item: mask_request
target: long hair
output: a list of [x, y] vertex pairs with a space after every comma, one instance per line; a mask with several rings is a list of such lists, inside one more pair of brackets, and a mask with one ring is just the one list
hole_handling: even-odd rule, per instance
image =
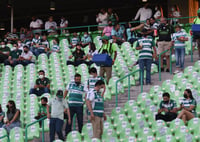
[[2, 108], [0, 103], [0, 114], [2, 112]]
[[15, 113], [16, 111], [16, 106], [14, 101], [13, 100], [9, 100], [8, 103], [9, 103], [13, 106], [12, 109], [8, 108], [7, 113], [11, 113], [9, 112]]
[[189, 89], [185, 89], [185, 90], [189, 95], [190, 100], [191, 99], [194, 99], [192, 93], [193, 92]]

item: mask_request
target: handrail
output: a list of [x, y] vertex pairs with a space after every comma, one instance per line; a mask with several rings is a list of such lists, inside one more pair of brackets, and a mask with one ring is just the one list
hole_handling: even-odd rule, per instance
[[43, 117], [31, 123], [26, 125], [25, 130], [25, 142], [28, 142], [28, 127], [29, 127], [35, 124], [36, 123], [40, 122], [41, 120], [42, 122], [42, 142], [44, 142], [44, 120], [48, 117], [46, 116]]
[[191, 52], [190, 50], [191, 54], [191, 62], [193, 62], [193, 34], [191, 37]]
[[170, 74], [172, 74], [172, 66], [171, 59], [172, 61], [171, 56], [171, 54], [172, 50], [171, 52], [172, 48], [171, 46], [170, 50], [168, 49], [164, 51], [159, 54], [159, 81], [161, 81], [161, 55], [162, 55], [167, 52], [170, 51]]
[[132, 72], [123, 77], [122, 77], [116, 81], [116, 94], [115, 92], [116, 100], [116, 108], [118, 105], [118, 85], [117, 87], [118, 82], [121, 82], [119, 81], [126, 79], [124, 78], [128, 78], [128, 100], [130, 100], [130, 77], [131, 75], [136, 73], [139, 72], [140, 72], [140, 78], [141, 88], [141, 92], [143, 92], [143, 76], [142, 78], [143, 75], [141, 70], [139, 69], [137, 70]]
[[8, 134], [1, 136], [0, 139], [2, 139], [6, 137], [8, 138], [7, 141], [8, 142], [10, 142], [10, 139]]

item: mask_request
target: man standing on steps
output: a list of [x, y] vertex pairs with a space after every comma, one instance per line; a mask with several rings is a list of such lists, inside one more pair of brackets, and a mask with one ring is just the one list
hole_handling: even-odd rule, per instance
[[[81, 83], [81, 75], [79, 74], [75, 74], [75, 76], [74, 81], [70, 82], [67, 87], [64, 94], [64, 97], [65, 99], [69, 91], [69, 93], [68, 102], [71, 116], [71, 120], [73, 120], [73, 115], [74, 117], [75, 113], [78, 121], [78, 128], [80, 133], [81, 133], [83, 125], [83, 99], [84, 95], [87, 91], [87, 87]], [[72, 125], [67, 123], [65, 131], [67, 137], [67, 135], [71, 130]]]
[[95, 84], [95, 85], [94, 89], [92, 89], [88, 92], [86, 102], [87, 106], [89, 110], [90, 118], [92, 124], [93, 130], [93, 138], [96, 138], [101, 139], [101, 137], [103, 133], [103, 119], [102, 119], [103, 117], [105, 121], [106, 120], [106, 116], [104, 112], [104, 103], [103, 98], [101, 92], [106, 92], [101, 90], [105, 90], [105, 85], [104, 81], [100, 80], [98, 80]]
[[[161, 18], [160, 20], [160, 24], [157, 30], [158, 34], [158, 38], [159, 37], [157, 41], [159, 42], [157, 42], [158, 48], [158, 55], [162, 53], [162, 52], [166, 50], [170, 50], [171, 46], [172, 46], [171, 35], [174, 31], [172, 26], [171, 28], [171, 26], [167, 24], [167, 20], [165, 18]], [[170, 51], [167, 52], [161, 56], [161, 69], [162, 73], [164, 71], [163, 62], [164, 56], [166, 59], [167, 67], [166, 72], [169, 72], [170, 64], [170, 60], [169, 55], [170, 57]]]

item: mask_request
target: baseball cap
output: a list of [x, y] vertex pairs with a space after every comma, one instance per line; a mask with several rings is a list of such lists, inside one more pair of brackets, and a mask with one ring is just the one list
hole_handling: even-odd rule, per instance
[[62, 98], [63, 98], [63, 91], [62, 90], [58, 90], [56, 94], [57, 97]]

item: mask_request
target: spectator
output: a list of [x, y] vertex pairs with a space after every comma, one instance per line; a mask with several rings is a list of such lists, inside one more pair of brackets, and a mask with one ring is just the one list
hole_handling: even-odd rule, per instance
[[14, 50], [11, 51], [9, 56], [8, 59], [5, 60], [4, 64], [7, 65], [11, 65], [13, 68], [17, 63], [18, 61], [21, 54], [22, 54], [22, 50], [19, 49], [19, 45], [18, 47], [17, 44], [13, 44], [13, 48], [12, 49]]
[[190, 89], [186, 89], [184, 92], [184, 99], [179, 108], [178, 107], [178, 111], [182, 110], [181, 111], [178, 115], [177, 118], [182, 119], [186, 125], [186, 122], [190, 120], [195, 117], [196, 117], [196, 100], [193, 98], [192, 93]]
[[4, 63], [8, 58], [10, 53], [10, 48], [7, 46], [6, 46], [4, 41], [1, 41], [0, 46], [1, 44], [0, 53], [0, 63]]
[[11, 33], [8, 32], [5, 36], [7, 41], [11, 41], [11, 42], [15, 43], [15, 41], [19, 39], [19, 37], [17, 33], [17, 29], [15, 28], [13, 28], [13, 32]]
[[[41, 105], [39, 107], [39, 111], [37, 116], [35, 116], [35, 119], [39, 120], [40, 119], [44, 117], [45, 116], [47, 116], [47, 105], [48, 101], [47, 97], [42, 97], [41, 100]], [[42, 125], [41, 121], [39, 123], [41, 128], [41, 123]]]
[[46, 48], [47, 55], [49, 56], [51, 53], [56, 52], [58, 53], [60, 50], [59, 42], [58, 38], [54, 38], [53, 40], [53, 44], [51, 50], [48, 46], [48, 48]]
[[23, 27], [21, 27], [20, 30], [20, 38], [19, 39], [23, 41], [25, 40], [25, 36], [26, 36], [27, 29]]
[[69, 48], [73, 48], [77, 46], [76, 45], [80, 43], [80, 38], [79, 38], [77, 33], [75, 31], [73, 34], [73, 38], [72, 36]]
[[[71, 124], [71, 120], [72, 120], [70, 116], [70, 112], [69, 110], [67, 101], [63, 98], [63, 92], [62, 90], [58, 90], [56, 94], [56, 97], [52, 98], [49, 102], [47, 106], [47, 118], [51, 119], [50, 120], [49, 129], [50, 127], [50, 134], [49, 132], [50, 138], [50, 142], [53, 142], [55, 139], [55, 131], [57, 134], [59, 139], [64, 141], [64, 139], [62, 131], [63, 126], [64, 122], [64, 113], [67, 113], [68, 117], [68, 124]], [[50, 111], [50, 107], [51, 109], [51, 114]]]
[[118, 16], [115, 12], [114, 13], [112, 8], [108, 8], [108, 20], [112, 22], [112, 25], [116, 25], [119, 21], [119, 18]]
[[140, 22], [143, 22], [150, 18], [151, 18], [152, 14], [152, 11], [149, 7], [149, 3], [147, 3], [143, 6], [145, 7], [140, 8], [137, 12], [136, 16], [135, 16], [134, 20], [138, 20], [136, 19], [140, 18]]
[[102, 121], [103, 116], [105, 121], [106, 120], [106, 116], [104, 112], [104, 105], [103, 94], [101, 90], [103, 90], [104, 93], [105, 91], [105, 85], [104, 81], [100, 80], [98, 80], [95, 84], [95, 85], [94, 89], [90, 90], [88, 93], [86, 103], [89, 110], [90, 118], [91, 124], [92, 122], [93, 134], [93, 138], [96, 138], [101, 139], [101, 137], [103, 133], [103, 119]]
[[35, 49], [36, 51], [38, 47], [39, 49], [39, 45], [41, 41], [40, 38], [40, 34], [39, 33], [35, 33], [34, 38], [32, 40], [30, 49], [32, 53], [35, 53]]
[[127, 38], [126, 38], [129, 43], [130, 41], [131, 45], [132, 45], [137, 39], [135, 34], [131, 28], [131, 23], [126, 23], [126, 28], [125, 26], [126, 30], [125, 29], [126, 33]]
[[90, 36], [87, 32], [84, 32], [84, 34], [81, 39], [82, 48], [83, 47], [85, 47], [89, 45], [89, 47], [92, 41], [91, 37]]
[[7, 110], [7, 114], [6, 112], [7, 119], [6, 117], [7, 121], [6, 119], [6, 124], [3, 125], [3, 129], [4, 127], [7, 131], [9, 133], [11, 129], [15, 127], [19, 127], [21, 126], [20, 121], [20, 110], [16, 108], [15, 102], [13, 100], [9, 100], [7, 106], [6, 104]]
[[39, 41], [38, 45], [37, 45], [35, 50], [34, 51], [35, 56], [37, 57], [41, 54], [46, 52], [46, 51], [49, 47], [49, 43], [47, 39], [47, 36], [45, 35], [43, 35], [41, 40]]
[[23, 64], [21, 65], [25, 66], [31, 63], [35, 63], [33, 61], [33, 54], [30, 50], [29, 52], [29, 48], [25, 45], [23, 48], [23, 52], [22, 53], [19, 57], [17, 64]]
[[162, 14], [161, 13], [161, 7], [158, 5], [156, 5], [155, 8], [155, 12], [153, 18], [157, 20], [161, 18]]
[[153, 30], [157, 30], [159, 26], [159, 23], [156, 22], [154, 17], [151, 17], [150, 20], [151, 29]]
[[37, 94], [35, 95], [40, 96], [45, 93], [50, 93], [50, 81], [46, 76], [45, 78], [45, 74], [44, 70], [41, 70], [37, 73], [39, 74], [39, 78], [36, 80], [36, 83], [33, 89], [32, 87], [30, 90], [30, 94]]
[[17, 41], [17, 46], [19, 46], [19, 49], [22, 50], [23, 50], [23, 46], [26, 45], [20, 40]]
[[[73, 115], [74, 117], [75, 113], [78, 121], [78, 128], [80, 133], [81, 133], [83, 125], [83, 99], [84, 95], [87, 91], [86, 85], [85, 87], [81, 82], [81, 75], [79, 74], [75, 74], [74, 81], [70, 82], [67, 87], [64, 94], [64, 98], [66, 98], [67, 94], [69, 94], [68, 99], [69, 107], [71, 116], [70, 114], [70, 116], [72, 121]], [[67, 123], [65, 131], [67, 137], [67, 135], [71, 130], [71, 124]]]
[[104, 80], [101, 76], [98, 76], [97, 71], [98, 70], [94, 67], [93, 67], [89, 69], [89, 73], [90, 75], [87, 82], [88, 88], [88, 90], [94, 89], [95, 85], [95, 83], [99, 80], [105, 81]]
[[96, 16], [96, 22], [97, 22], [99, 26], [98, 25], [98, 30], [102, 31], [104, 28], [108, 23], [108, 14], [104, 8], [103, 8], [99, 11], [101, 12], [97, 15]]
[[170, 18], [172, 18], [170, 22], [171, 22], [171, 25], [174, 25], [179, 24], [179, 19], [176, 18], [182, 17], [181, 16], [180, 12], [177, 6], [175, 4], [173, 7], [172, 5], [171, 11]]
[[30, 30], [34, 32], [32, 33], [41, 33], [41, 30], [43, 25], [43, 21], [40, 19], [36, 18], [36, 16], [32, 16], [32, 21], [30, 23]]
[[[68, 20], [65, 20], [67, 19], [63, 16], [61, 16], [60, 23], [60, 28], [67, 28], [68, 26]], [[62, 34], [68, 33], [68, 30], [66, 29], [62, 29]]]
[[158, 114], [156, 116], [156, 120], [163, 120], [167, 122], [170, 121], [174, 120], [177, 116], [177, 105], [175, 101], [171, 99], [170, 98], [170, 94], [166, 92], [167, 93], [163, 93], [163, 101], [160, 102], [160, 108], [158, 110]]
[[[151, 71], [152, 57], [156, 58], [157, 55], [156, 52], [155, 44], [153, 38], [150, 36], [148, 36], [148, 32], [144, 30], [141, 32], [142, 36], [140, 39], [138, 39], [136, 47], [137, 50], [141, 50], [139, 52], [139, 66], [142, 72], [142, 76], [141, 77], [141, 72], [140, 74], [140, 78], [142, 77], [142, 79], [144, 82], [144, 70], [146, 67], [146, 85], [150, 85], [152, 84], [151, 79]], [[154, 52], [151, 51], [153, 50]], [[141, 82], [140, 83], [141, 85]]]
[[112, 60], [112, 65], [110, 66], [101, 66], [100, 69], [100, 76], [104, 77], [104, 73], [106, 73], [106, 80], [108, 85], [110, 79], [112, 76], [112, 66], [114, 63], [116, 59], [117, 55], [117, 46], [114, 42], [113, 44], [108, 41], [110, 39], [106, 36], [103, 36], [102, 38], [101, 36], [102, 44], [103, 42], [102, 46], [99, 51], [100, 54], [105, 53], [106, 53], [111, 57], [113, 61]]
[[4, 124], [5, 111], [4, 113], [3, 111], [0, 103], [0, 127], [1, 129]]
[[113, 28], [112, 23], [112, 21], [110, 19], [108, 22], [108, 26], [104, 27], [102, 35], [102, 36], [106, 35], [105, 36], [109, 37], [110, 40], [112, 38], [111, 33]]
[[95, 44], [92, 42], [89, 47], [89, 51], [87, 55], [88, 60], [90, 61], [95, 54], [98, 54], [98, 50], [96, 48]]
[[[171, 39], [171, 35], [173, 32], [173, 28], [169, 25], [167, 24], [167, 20], [165, 18], [161, 18], [160, 20], [160, 24], [157, 30], [158, 32], [158, 37], [159, 37], [157, 41], [158, 48], [157, 51], [158, 49], [158, 54], [162, 53], [163, 51], [168, 50], [171, 48], [172, 44]], [[165, 53], [166, 54], [161, 55], [161, 71], [164, 71], [163, 62], [164, 56], [166, 59], [167, 67], [166, 72], [169, 72], [170, 63], [169, 59], [170, 53], [169, 51]]]
[[57, 33], [56, 32], [55, 30], [57, 29], [57, 24], [54, 20], [53, 22], [53, 16], [50, 16], [48, 20], [48, 21], [45, 22], [45, 31], [46, 29], [49, 35], [53, 35]]
[[126, 37], [125, 38], [125, 33], [122, 27], [117, 23], [112, 30], [111, 34], [112, 36], [113, 42], [118, 43], [116, 44], [120, 45], [125, 41]]
[[181, 71], [182, 72], [184, 68], [185, 51], [185, 41], [187, 41], [188, 40], [187, 35], [187, 33], [186, 33], [181, 30], [181, 26], [180, 25], [176, 25], [175, 28], [176, 32], [174, 33], [172, 38], [174, 43], [175, 52], [176, 62], [176, 69], [174, 73], [176, 74], [177, 73]]
[[77, 66], [84, 63], [88, 65], [92, 64], [91, 63], [86, 61], [87, 57], [85, 54], [85, 53], [82, 49], [81, 50], [82, 46], [81, 44], [77, 44], [76, 49], [72, 54], [72, 55], [69, 56], [69, 59], [72, 59], [74, 56], [74, 61], [69, 61], [68, 59], [67, 64], [68, 65], [72, 65]]

